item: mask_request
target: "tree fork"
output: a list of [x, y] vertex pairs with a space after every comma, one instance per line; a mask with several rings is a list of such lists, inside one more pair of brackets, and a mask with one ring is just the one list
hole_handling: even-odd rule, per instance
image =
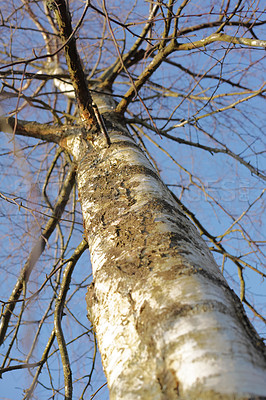
[[[79, 109], [81, 119], [86, 128], [91, 130], [95, 136], [97, 128], [104, 134], [108, 146], [110, 146], [110, 141], [103, 120], [96, 104], [93, 100], [90, 92], [88, 88], [88, 83], [84, 73], [82, 64], [76, 45], [76, 40], [74, 34], [75, 32], [72, 28], [71, 17], [66, 0], [47, 0], [47, 5], [54, 13], [59, 29], [59, 33], [62, 40], [65, 44], [64, 48], [65, 52], [65, 56], [72, 84], [74, 89]], [[81, 23], [89, 6], [89, 1], [87, 1], [82, 17], [76, 28], [77, 29]]]

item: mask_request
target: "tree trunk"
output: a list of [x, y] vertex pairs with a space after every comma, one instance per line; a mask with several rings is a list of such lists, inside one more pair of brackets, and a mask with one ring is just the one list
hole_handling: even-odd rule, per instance
[[228, 286], [206, 245], [195, 228], [182, 212], [167, 188], [162, 182], [151, 164], [132, 138], [122, 122], [110, 114], [105, 120], [112, 145], [108, 148], [103, 135], [91, 142], [82, 133], [66, 138], [64, 144], [73, 154], [77, 163], [77, 180], [84, 221], [85, 235], [89, 243], [94, 280], [87, 293], [88, 313], [97, 335], [100, 352], [110, 391], [110, 399], [132, 400], [209, 399], [265, 399], [266, 387], [265, 379], [266, 365], [264, 346], [246, 317], [239, 299]]

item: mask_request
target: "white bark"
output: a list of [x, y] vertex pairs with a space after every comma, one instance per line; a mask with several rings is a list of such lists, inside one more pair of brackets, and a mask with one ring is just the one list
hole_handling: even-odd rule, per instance
[[113, 122], [108, 121], [107, 126], [112, 144], [110, 148], [106, 147], [104, 138], [100, 137], [90, 144], [82, 134], [68, 139], [67, 147], [71, 148], [78, 164], [77, 174], [79, 193], [83, 213], [85, 232], [90, 249], [94, 281], [87, 294], [89, 316], [96, 331], [103, 364], [109, 385], [111, 399], [132, 400], [193, 399], [265, 399], [266, 389], [265, 377], [266, 367], [264, 347], [246, 317], [238, 299], [228, 287], [205, 243], [189, 220], [185, 217], [147, 159], [118, 121]]
[[[88, 81], [88, 88], [90, 89], [93, 101], [97, 104], [98, 109], [100, 113], [111, 111], [115, 109], [116, 105], [111, 92], [107, 88], [103, 90], [99, 87], [101, 83], [96, 80]], [[65, 94], [69, 99], [75, 100], [76, 96], [70, 79], [66, 78], [61, 79], [55, 78], [53, 81], [55, 86], [59, 89], [60, 92]], [[52, 74], [57, 75], [65, 73], [61, 67], [58, 66], [52, 69]]]

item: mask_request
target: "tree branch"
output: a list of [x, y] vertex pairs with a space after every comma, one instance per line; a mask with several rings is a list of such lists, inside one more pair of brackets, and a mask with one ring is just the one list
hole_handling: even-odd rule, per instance
[[135, 95], [135, 91], [140, 89], [147, 81], [150, 77], [158, 68], [168, 55], [176, 51], [187, 50], [192, 50], [197, 48], [204, 47], [212, 43], [221, 41], [236, 44], [240, 44], [248, 46], [257, 47], [266, 47], [266, 40], [260, 40], [244, 38], [235, 37], [231, 36], [221, 33], [215, 33], [205, 38], [194, 42], [185, 43], [181, 44], [174, 40], [171, 41], [164, 49], [159, 51], [154, 57], [153, 59], [130, 88], [127, 92], [124, 97], [117, 106], [116, 111], [120, 113], [124, 113], [129, 103], [131, 102]]
[[73, 165], [69, 171], [53, 211], [53, 214], [48, 221], [37, 242], [33, 248], [26, 262], [14, 287], [11, 295], [7, 303], [6, 308], [2, 315], [0, 330], [0, 345], [3, 343], [12, 313], [15, 307], [16, 303], [20, 297], [23, 287], [27, 283], [31, 273], [35, 265], [45, 248], [47, 242], [61, 217], [66, 205], [75, 182], [75, 168]]
[[11, 117], [0, 117], [0, 131], [7, 133], [11, 133], [43, 140], [49, 142], [59, 143], [65, 133], [67, 128], [62, 126], [61, 127], [57, 127], [46, 124], [39, 123], [30, 121], [19, 120], [15, 118]]
[[212, 43], [217, 42], [226, 42], [230, 43], [243, 45], [253, 47], [262, 47], [266, 48], [266, 40], [259, 40], [247, 38], [236, 37], [221, 33], [214, 33], [207, 37], [197, 41], [183, 44], [176, 43], [175, 50], [192, 50], [196, 48], [204, 47]]
[[62, 328], [61, 323], [64, 308], [65, 304], [66, 296], [71, 280], [72, 273], [77, 262], [83, 253], [89, 246], [84, 238], [83, 240], [75, 250], [64, 272], [63, 278], [60, 290], [57, 299], [55, 307], [54, 323], [54, 327], [60, 353], [62, 361], [64, 376], [65, 384], [65, 400], [72, 400], [72, 376], [69, 358]]

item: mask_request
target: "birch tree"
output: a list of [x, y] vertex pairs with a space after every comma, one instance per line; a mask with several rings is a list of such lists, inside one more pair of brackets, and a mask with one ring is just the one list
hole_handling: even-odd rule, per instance
[[[189, 0], [162, 2], [70, 2], [55, 0], [40, 2], [24, 0], [4, 6], [1, 14], [2, 34], [1, 96], [3, 112], [0, 122], [4, 143], [2, 152], [3, 166], [2, 214], [8, 221], [2, 228], [3, 246], [2, 267], [3, 287], [0, 334], [2, 349], [1, 376], [27, 370], [27, 386], [21, 398], [84, 398], [102, 396], [95, 384], [90, 390], [96, 371], [96, 339], [111, 399], [227, 399], [266, 399], [266, 360], [263, 339], [263, 303], [259, 301], [261, 286], [256, 282], [257, 298], [250, 287], [252, 279], [265, 279], [263, 267], [263, 237], [261, 223], [265, 176], [262, 167], [263, 103], [265, 99], [265, 85], [263, 81], [264, 55], [266, 46], [262, 3], [249, 1], [193, 3]], [[53, 372], [56, 357], [62, 366]]]

